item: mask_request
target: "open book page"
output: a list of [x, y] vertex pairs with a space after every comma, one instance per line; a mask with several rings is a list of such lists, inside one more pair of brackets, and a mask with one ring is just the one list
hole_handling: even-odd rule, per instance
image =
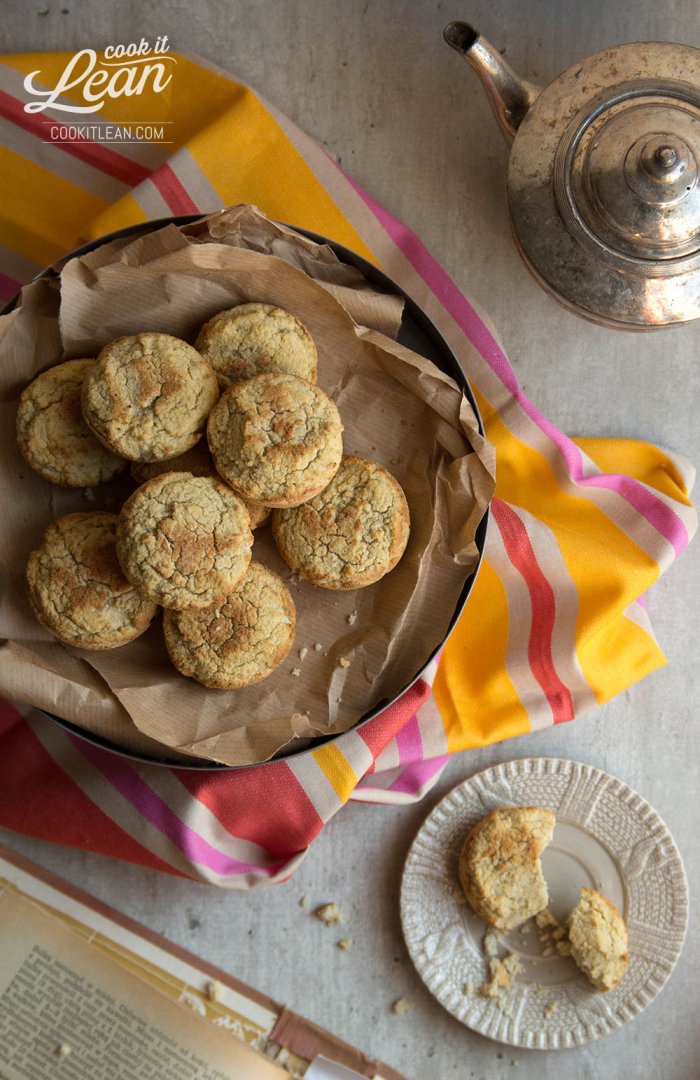
[[216, 1000], [212, 1000], [209, 975], [154, 942], [107, 917], [98, 910], [63, 892], [4, 858], [0, 854], [0, 898], [6, 889], [15, 889], [30, 897], [109, 957], [139, 977], [172, 1001], [184, 1003], [200, 1016], [229, 1031], [239, 1039], [258, 1049], [263, 1049], [278, 1018], [278, 1012], [228, 985], [217, 981]]
[[15, 890], [6, 888], [0, 897], [0, 1076], [5, 1080], [33, 1080], [38, 1076], [66, 1077], [73, 1080], [289, 1080], [285, 1071], [245, 1044], [157, 992], [74, 931]]

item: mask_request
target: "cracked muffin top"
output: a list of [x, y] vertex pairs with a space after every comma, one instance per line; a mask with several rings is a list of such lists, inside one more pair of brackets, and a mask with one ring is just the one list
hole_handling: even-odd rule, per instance
[[256, 562], [252, 562], [239, 588], [220, 604], [203, 611], [165, 612], [163, 625], [166, 648], [175, 667], [183, 674], [196, 680], [206, 687], [233, 689], [250, 685], [267, 677], [287, 656], [294, 638], [296, 619], [294, 602], [285, 584], [277, 574]]
[[105, 446], [129, 460], [156, 461], [173, 457], [191, 448], [201, 437], [208, 415], [218, 396], [217, 379], [208, 361], [184, 341], [164, 333], [143, 333], [117, 339], [104, 347], [98, 355], [95, 367], [87, 373], [82, 390], [82, 409], [87, 424]]
[[71, 513], [53, 522], [46, 531], [39, 548], [30, 553], [26, 573], [32, 607], [39, 621], [53, 634], [65, 643], [79, 648], [100, 650], [118, 647], [137, 637], [146, 630], [157, 610], [156, 605], [141, 595], [125, 577], [117, 558], [115, 542], [116, 515], [102, 512]]
[[[139, 485], [167, 472], [187, 472], [195, 476], [207, 476], [220, 479], [215, 467], [206, 441], [202, 440], [189, 450], [174, 458], [156, 462], [132, 462], [130, 469], [133, 480]], [[251, 529], [255, 529], [268, 522], [271, 512], [269, 508], [242, 498], [249, 515]]]
[[219, 602], [239, 584], [250, 562], [253, 539], [248, 512], [240, 499], [221, 480], [181, 472], [163, 474], [147, 482], [134, 492], [123, 506], [117, 524], [117, 554], [126, 576], [143, 594], [164, 607], [178, 609], [209, 607]]
[[45, 479], [66, 487], [90, 487], [112, 479], [125, 470], [127, 463], [102, 444], [91, 432], [83, 416], [81, 406], [81, 391], [85, 377], [95, 366], [94, 359], [77, 359], [61, 363], [40, 374], [21, 394], [16, 423], [18, 447], [29, 465]]
[[273, 534], [281, 555], [294, 571], [317, 585], [330, 589], [350, 590], [374, 584], [398, 563], [407, 545], [410, 527], [409, 510], [403, 490], [394, 477], [379, 464], [351, 455], [344, 458], [334, 478], [318, 495], [297, 508], [273, 511]]
[[260, 303], [245, 303], [217, 314], [202, 327], [195, 346], [211, 363], [223, 388], [272, 369], [285, 371], [312, 382], [316, 382], [317, 354], [315, 343], [306, 328], [291, 313], [270, 304]]
[[324, 488], [337, 472], [342, 456], [342, 423], [335, 403], [316, 385], [287, 373], [275, 372], [256, 376], [244, 382], [237, 383], [224, 393], [212, 411], [208, 423], [208, 441], [217, 471], [232, 488], [244, 498], [273, 507], [292, 507], [310, 499]]

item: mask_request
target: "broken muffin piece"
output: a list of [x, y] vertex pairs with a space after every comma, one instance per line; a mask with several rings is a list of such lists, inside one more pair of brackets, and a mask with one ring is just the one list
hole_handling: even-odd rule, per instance
[[596, 989], [607, 993], [619, 984], [628, 966], [628, 935], [624, 919], [615, 905], [608, 899], [594, 889], [582, 887], [580, 900], [567, 917], [567, 928], [572, 958]]

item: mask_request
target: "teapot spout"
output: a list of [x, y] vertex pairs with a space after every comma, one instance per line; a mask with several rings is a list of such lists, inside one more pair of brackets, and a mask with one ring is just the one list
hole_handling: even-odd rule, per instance
[[461, 53], [477, 74], [486, 90], [493, 109], [503, 129], [510, 138], [514, 137], [520, 124], [542, 88], [519, 78], [504, 60], [498, 50], [467, 23], [456, 21], [448, 24], [444, 30], [444, 37], [447, 43]]

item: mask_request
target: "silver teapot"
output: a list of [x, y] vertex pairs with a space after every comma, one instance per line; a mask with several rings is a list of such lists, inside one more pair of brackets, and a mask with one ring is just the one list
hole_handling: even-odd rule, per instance
[[445, 41], [462, 54], [480, 77], [504, 132], [513, 140], [508, 167], [507, 192], [513, 231], [521, 255], [540, 283], [569, 308], [601, 324], [622, 329], [647, 330], [700, 318], [700, 50], [672, 43], [633, 43], [606, 49], [575, 64], [544, 89], [519, 79], [495, 48], [466, 23], [453, 21], [444, 30]]

